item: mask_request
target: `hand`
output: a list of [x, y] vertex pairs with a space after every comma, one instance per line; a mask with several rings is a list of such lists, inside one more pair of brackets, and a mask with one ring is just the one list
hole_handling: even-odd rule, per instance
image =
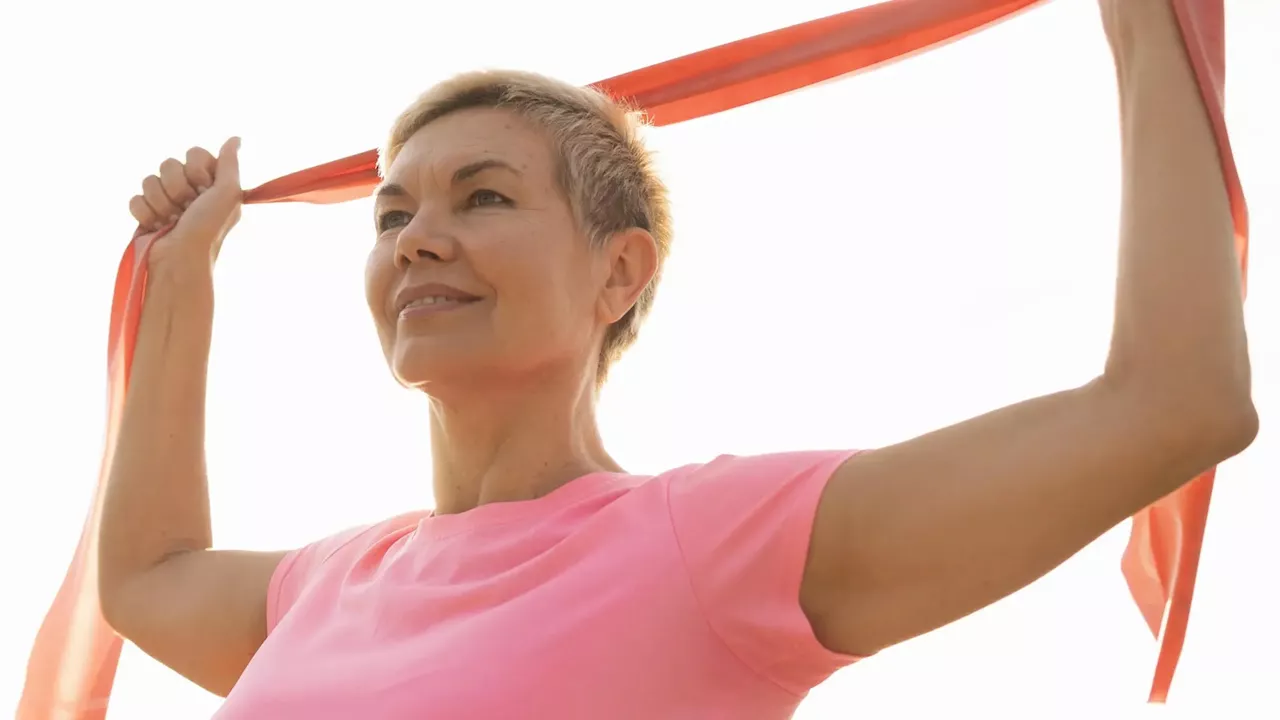
[[238, 154], [240, 139], [232, 137], [223, 145], [217, 158], [203, 148], [195, 147], [188, 151], [185, 163], [172, 158], [162, 162], [157, 175], [148, 176], [142, 183], [143, 193], [132, 198], [129, 205], [131, 213], [144, 229], [154, 232], [171, 225], [170, 232], [156, 241], [150, 251], [150, 265], [178, 263], [206, 264], [209, 269], [215, 262], [224, 238], [240, 218], [243, 195], [239, 179]]

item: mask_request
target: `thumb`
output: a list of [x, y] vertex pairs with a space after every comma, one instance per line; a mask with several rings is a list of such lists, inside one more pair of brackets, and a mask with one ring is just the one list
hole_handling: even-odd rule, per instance
[[240, 185], [238, 153], [240, 148], [241, 141], [239, 137], [232, 137], [225, 142], [220, 150], [217, 160], [214, 185], [230, 186], [239, 189]]

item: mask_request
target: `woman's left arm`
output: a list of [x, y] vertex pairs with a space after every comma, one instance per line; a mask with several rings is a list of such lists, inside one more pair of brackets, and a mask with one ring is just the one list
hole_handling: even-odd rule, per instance
[[902, 443], [852, 457], [832, 475], [818, 504], [800, 601], [818, 637], [831, 650], [863, 656], [959, 619], [1031, 583], [1115, 525], [1251, 443], [1257, 431], [1230, 208], [1215, 139], [1169, 0], [1099, 0], [1115, 54], [1121, 98], [1123, 190], [1120, 253], [1112, 345], [1103, 374], [1086, 386], [1020, 403]]

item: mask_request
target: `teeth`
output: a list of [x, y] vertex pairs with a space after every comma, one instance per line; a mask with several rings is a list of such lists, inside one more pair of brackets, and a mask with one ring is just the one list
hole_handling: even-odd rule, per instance
[[432, 305], [444, 303], [455, 303], [460, 301], [452, 298], [440, 296], [431, 296], [412, 301], [405, 306], [405, 309], [415, 308], [415, 307]]

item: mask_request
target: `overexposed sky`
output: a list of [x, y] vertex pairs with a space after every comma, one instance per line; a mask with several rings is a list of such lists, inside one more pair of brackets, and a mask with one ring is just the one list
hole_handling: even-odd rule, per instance
[[[705, 119], [649, 132], [674, 196], [677, 238], [655, 314], [603, 397], [603, 426], [610, 449], [633, 472], [652, 472], [725, 453], [883, 445], [1024, 398], [1084, 382], [1101, 368], [1109, 332], [1118, 209], [1118, 145], [1113, 71], [1092, 0], [1055, 0], [996, 28], [893, 66]], [[793, 0], [751, 8], [685, 0], [447, 4], [377, 0], [308, 9], [301, 1], [18, 3], [0, 24], [0, 138], [5, 139], [0, 274], [0, 550], [6, 578], [0, 629], [0, 718], [15, 707], [30, 642], [67, 565], [96, 479], [103, 430], [108, 303], [117, 259], [133, 228], [126, 202], [162, 159], [239, 133], [245, 186], [377, 145], [395, 114], [426, 86], [455, 72], [486, 66], [519, 67], [585, 83], [730, 40], [870, 3], [847, 0]], [[1169, 708], [1143, 708], [1156, 648], [1124, 588], [1118, 563], [1128, 528], [1119, 528], [1041, 581], [990, 609], [840, 672], [801, 707], [800, 720], [940, 717], [942, 713], [1001, 718], [1280, 717], [1270, 686], [1280, 674], [1280, 619], [1276, 615], [1280, 447], [1270, 418], [1280, 410], [1280, 101], [1280, 5], [1270, 0], [1229, 0], [1228, 120], [1254, 223], [1249, 318], [1262, 435], [1220, 472], [1189, 638]], [[217, 543], [226, 547], [287, 548], [410, 508], [430, 505], [426, 402], [394, 385], [384, 365], [362, 295], [363, 262], [372, 238], [367, 201], [337, 206], [251, 206], [222, 251], [209, 403], [209, 466]], [[207, 718], [219, 701], [128, 647], [109, 714], [115, 719]]]

